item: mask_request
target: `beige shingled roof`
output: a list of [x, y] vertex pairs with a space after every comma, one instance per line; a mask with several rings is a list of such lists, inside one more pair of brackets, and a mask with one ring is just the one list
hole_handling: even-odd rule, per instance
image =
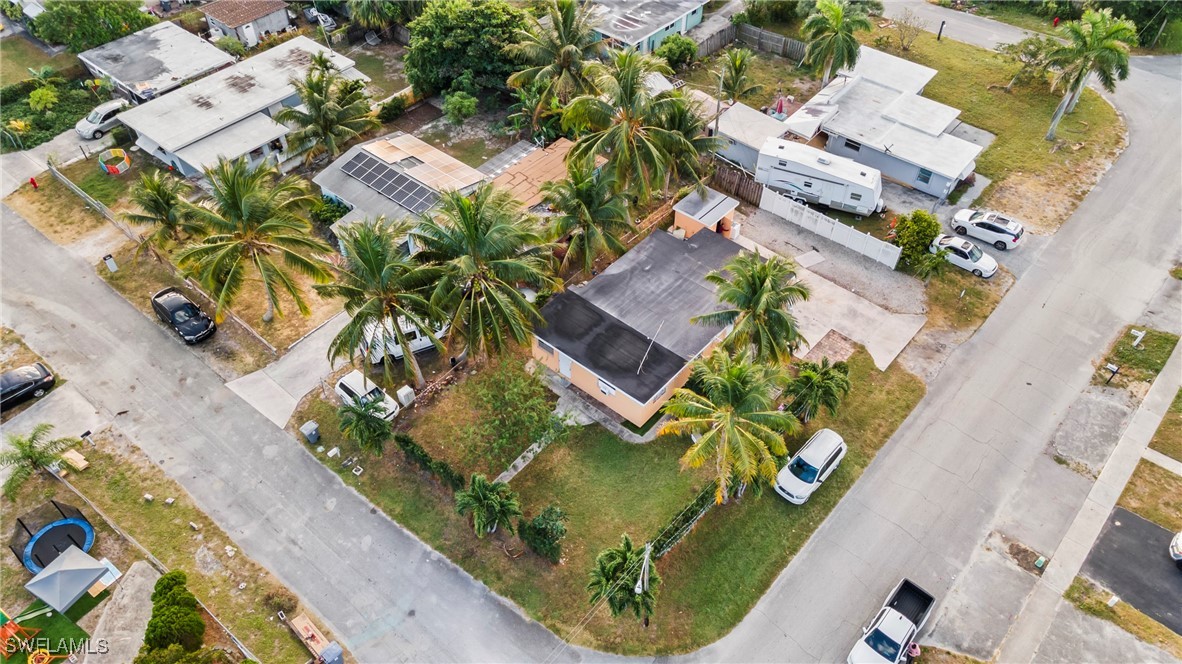
[[201, 12], [217, 20], [231, 28], [236, 28], [280, 10], [285, 10], [287, 6], [285, 0], [217, 0], [199, 9]]
[[[383, 141], [377, 141], [364, 146], [363, 150], [390, 164], [399, 164], [409, 176], [438, 192], [454, 189], [463, 190], [480, 182], [485, 178], [484, 174], [432, 146], [409, 134], [403, 134]], [[422, 163], [399, 163], [409, 158], [412, 158]]]
[[[535, 149], [517, 162], [507, 168], [494, 180], [493, 184], [508, 191], [527, 208], [537, 205], [542, 199], [541, 186], [547, 182], [561, 180], [566, 177], [567, 171], [565, 159], [574, 144], [566, 138], [561, 138], [543, 149]], [[602, 165], [607, 160], [600, 156], [596, 156], [596, 165]]]

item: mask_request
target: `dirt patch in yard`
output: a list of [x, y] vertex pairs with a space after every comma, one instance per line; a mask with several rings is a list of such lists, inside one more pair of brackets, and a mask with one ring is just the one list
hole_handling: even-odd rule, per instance
[[420, 129], [419, 138], [447, 153], [462, 162], [472, 167], [477, 168], [516, 142], [516, 137], [505, 132], [499, 128], [508, 114], [507, 108], [489, 112], [483, 112], [457, 125], [441, 117]]
[[375, 46], [362, 45], [351, 50], [346, 54], [355, 61], [356, 68], [371, 79], [366, 88], [375, 100], [382, 100], [404, 89], [407, 85], [407, 80], [403, 72], [406, 47], [392, 41], [387, 41]]
[[36, 191], [28, 182], [5, 199], [5, 203], [44, 235], [57, 244], [65, 246], [74, 243], [99, 230], [108, 223], [102, 215], [85, 206], [81, 199], [60, 182], [46, 172], [36, 177], [39, 187]]

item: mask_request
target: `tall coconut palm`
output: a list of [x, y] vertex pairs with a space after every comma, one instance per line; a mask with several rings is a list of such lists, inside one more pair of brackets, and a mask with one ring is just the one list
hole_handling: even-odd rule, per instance
[[750, 68], [756, 56], [751, 50], [744, 48], [733, 48], [724, 51], [723, 66], [720, 72], [720, 85], [724, 97], [730, 101], [735, 102], [748, 95], [756, 93], [762, 90], [762, 86], [751, 81]]
[[28, 435], [7, 434], [6, 439], [7, 449], [0, 451], [0, 468], [9, 468], [9, 475], [3, 484], [3, 492], [6, 497], [13, 499], [17, 491], [31, 476], [62, 460], [60, 454], [77, 442], [75, 438], [65, 438], [49, 439], [48, 437], [53, 428], [52, 424], [42, 423], [35, 426]]
[[198, 205], [186, 203], [187, 213], [210, 233], [200, 241], [185, 247], [175, 257], [179, 265], [198, 278], [216, 300], [215, 317], [219, 323], [241, 292], [250, 272], [262, 282], [267, 308], [261, 320], [269, 323], [279, 311], [279, 294], [286, 291], [302, 315], [310, 313], [299, 284], [294, 279], [291, 270], [310, 277], [317, 283], [326, 283], [332, 276], [323, 263], [312, 255], [332, 252], [328, 245], [313, 236], [310, 224], [300, 213], [314, 198], [309, 195], [306, 182], [294, 176], [281, 177], [277, 167], [268, 162], [252, 169], [243, 157], [232, 161], [224, 159], [204, 171], [212, 192], [210, 198]]
[[590, 595], [591, 605], [605, 600], [613, 617], [629, 611], [646, 623], [655, 610], [656, 592], [660, 579], [654, 565], [650, 565], [647, 588], [637, 595], [635, 589], [643, 566], [644, 550], [636, 548], [628, 535], [624, 533], [619, 546], [605, 549], [599, 553], [591, 570], [586, 588]]
[[810, 15], [803, 23], [800, 33], [808, 40], [805, 61], [823, 74], [822, 86], [826, 86], [838, 70], [854, 66], [858, 58], [860, 45], [854, 33], [872, 30], [872, 24], [866, 15], [842, 0], [818, 0], [815, 14]]
[[560, 213], [551, 220], [552, 240], [569, 239], [560, 265], [564, 271], [578, 269], [590, 274], [596, 259], [601, 256], [618, 256], [626, 250], [619, 236], [632, 228], [626, 202], [616, 190], [616, 179], [609, 173], [598, 173], [594, 165], [571, 161], [568, 165], [568, 176], [566, 180], [548, 182], [542, 185], [543, 201]]
[[338, 410], [339, 426], [341, 433], [354, 442], [363, 450], [378, 455], [383, 453], [385, 444], [394, 435], [390, 423], [384, 418], [385, 408], [380, 401], [345, 401]]
[[196, 235], [203, 232], [203, 227], [193, 219], [184, 203], [192, 188], [186, 182], [156, 169], [150, 172], [145, 172], [131, 189], [130, 200], [141, 212], [129, 212], [122, 215], [125, 220], [133, 224], [154, 226], [150, 234], [141, 241], [137, 253], [178, 242], [182, 232], [189, 235]]
[[482, 538], [485, 534], [495, 532], [501, 525], [510, 533], [514, 533], [513, 520], [523, 515], [518, 494], [510, 489], [506, 482], [489, 482], [483, 474], [473, 474], [468, 489], [456, 492], [455, 497], [457, 513], [461, 515], [472, 515], [474, 530], [478, 538]]
[[1065, 114], [1073, 111], [1089, 80], [1094, 75], [1107, 92], [1115, 92], [1116, 81], [1128, 78], [1130, 48], [1137, 44], [1136, 25], [1128, 19], [1113, 19], [1111, 9], [1096, 10], [1087, 9], [1080, 20], [1066, 22], [1058, 30], [1066, 42], [1053, 47], [1048, 56], [1049, 65], [1057, 70], [1052, 83], [1053, 88], [1063, 90], [1063, 98], [1056, 109], [1046, 136], [1046, 140], [1054, 140], [1058, 125]]
[[662, 59], [630, 49], [611, 51], [606, 64], [595, 63], [592, 67], [592, 79], [601, 94], [585, 94], [573, 100], [564, 113], [563, 127], [584, 126], [588, 129], [570, 151], [568, 158], [588, 162], [597, 154], [610, 158], [604, 169], [611, 171], [619, 182], [628, 184], [629, 189], [642, 199], [647, 200], [653, 185], [669, 165], [670, 153], [676, 150], [692, 152], [693, 148], [680, 133], [665, 128], [663, 122], [671, 106], [687, 103], [681, 96], [669, 93], [651, 94], [644, 81], [652, 73], [672, 74], [671, 70]]
[[306, 74], [304, 79], [291, 81], [303, 103], [299, 106], [285, 107], [274, 116], [277, 122], [294, 124], [299, 128], [287, 135], [292, 152], [303, 152], [307, 164], [323, 153], [335, 158], [341, 153], [346, 143], [365, 132], [380, 127], [380, 122], [375, 115], [363, 87], [352, 83], [335, 72], [313, 67]]
[[790, 309], [793, 304], [806, 300], [810, 293], [808, 286], [796, 279], [795, 266], [792, 261], [774, 255], [765, 261], [758, 253], [743, 253], [734, 257], [723, 270], [709, 273], [705, 279], [718, 287], [718, 300], [729, 308], [694, 318], [692, 322], [713, 325], [734, 325], [725, 342], [728, 347], [737, 350], [754, 349], [754, 357], [757, 361], [787, 364], [801, 342], [797, 322]]
[[812, 419], [823, 407], [831, 415], [835, 415], [840, 404], [851, 388], [847, 366], [842, 362], [830, 365], [828, 358], [823, 358], [822, 363], [804, 362], [799, 363], [797, 376], [789, 382], [784, 391], [785, 395], [792, 398], [789, 408], [797, 417], [806, 422]]
[[712, 463], [717, 484], [716, 501], [720, 503], [728, 496], [732, 479], [744, 484], [760, 479], [773, 482], [777, 473], [776, 456], [787, 453], [783, 436], [795, 434], [801, 426], [793, 414], [776, 409], [774, 395], [786, 380], [783, 370], [776, 366], [752, 363], [746, 351], [740, 351], [733, 356], [722, 350], [716, 350], [710, 355], [693, 363], [691, 378], [699, 387], [697, 392], [684, 388], [677, 389], [663, 410], [675, 418], [661, 428], [661, 434], [690, 434], [694, 441], [680, 460], [683, 467], [699, 467], [708, 462]]
[[554, 96], [564, 103], [576, 95], [593, 92], [595, 87], [589, 76], [589, 66], [595, 59], [602, 47], [599, 35], [594, 28], [593, 5], [572, 0], [551, 0], [546, 8], [546, 23], [532, 16], [528, 28], [518, 32], [519, 41], [506, 49], [527, 66], [508, 77], [508, 84], [515, 88], [529, 85], [537, 81], [543, 81], [546, 87], [543, 102]]
[[707, 122], [699, 112], [698, 103], [682, 96], [682, 103], [672, 104], [667, 107], [663, 120], [663, 127], [680, 135], [685, 140], [676, 142], [670, 149], [665, 178], [665, 191], [668, 192], [670, 184], [684, 178], [693, 180], [704, 193], [704, 184], [699, 176], [702, 166], [701, 155], [712, 152], [720, 147], [722, 139], [707, 135]]
[[482, 357], [489, 350], [500, 352], [512, 342], [519, 344], [527, 342], [538, 309], [517, 289], [520, 284], [538, 288], [552, 284], [543, 252], [537, 247], [542, 242], [532, 222], [509, 193], [490, 184], [484, 184], [469, 197], [457, 191], [444, 192], [434, 217], [425, 217], [411, 233], [422, 250], [418, 255], [421, 260], [442, 266], [443, 272], [432, 295], [432, 304], [450, 313], [450, 345], [462, 343]]
[[351, 320], [335, 335], [328, 349], [328, 359], [368, 360], [376, 345], [383, 353], [394, 344], [401, 347], [405, 371], [414, 377], [417, 387], [425, 386], [425, 380], [408, 338], [409, 330], [425, 337], [442, 352], [443, 346], [435, 334], [435, 321], [443, 320], [444, 315], [429, 303], [430, 289], [441, 274], [440, 267], [421, 264], [403, 251], [401, 243], [411, 229], [407, 222], [388, 222], [380, 217], [376, 221], [353, 224], [339, 233], [344, 255], [335, 270], [335, 282], [313, 286], [322, 297], [341, 297]]

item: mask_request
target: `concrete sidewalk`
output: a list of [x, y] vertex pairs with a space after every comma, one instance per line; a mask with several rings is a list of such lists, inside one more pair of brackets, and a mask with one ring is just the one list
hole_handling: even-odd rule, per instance
[[1025, 603], [1001, 647], [996, 662], [1031, 662], [1036, 655], [1052, 624], [1062, 596], [1078, 574], [1124, 488], [1136, 468], [1182, 382], [1182, 344], [1174, 349], [1167, 363], [1137, 410], [1064, 538], [1052, 556], [1049, 565]]

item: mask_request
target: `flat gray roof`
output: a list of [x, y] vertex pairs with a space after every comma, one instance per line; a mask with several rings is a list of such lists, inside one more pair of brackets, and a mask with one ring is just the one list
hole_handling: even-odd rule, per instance
[[706, 226], [712, 226], [724, 216], [738, 207], [739, 201], [706, 186], [702, 195], [697, 192], [691, 192], [682, 199], [674, 206], [674, 210], [690, 217]]
[[780, 138], [787, 133], [788, 127], [785, 123], [742, 103], [735, 103], [731, 107], [724, 109], [718, 119], [718, 134], [758, 151], [769, 138]]
[[78, 56], [85, 64], [142, 96], [159, 95], [178, 87], [185, 82], [233, 63], [234, 58], [207, 41], [167, 20], [93, 49], [82, 52]]
[[169, 94], [123, 112], [119, 117], [123, 123], [158, 144], [169, 152], [173, 152], [268, 108], [296, 94], [290, 80], [304, 77], [309, 67], [312, 55], [325, 51], [338, 69], [351, 75], [354, 61], [301, 35]]
[[597, 25], [596, 31], [630, 44], [634, 43], [664, 28], [681, 17], [706, 4], [706, 0], [650, 0], [637, 2], [626, 0], [595, 0]]
[[287, 134], [289, 130], [285, 125], [278, 123], [262, 112], [250, 116], [220, 131], [203, 138], [180, 149], [175, 154], [190, 165], [202, 170], [216, 164], [220, 158], [235, 159], [253, 150]]

